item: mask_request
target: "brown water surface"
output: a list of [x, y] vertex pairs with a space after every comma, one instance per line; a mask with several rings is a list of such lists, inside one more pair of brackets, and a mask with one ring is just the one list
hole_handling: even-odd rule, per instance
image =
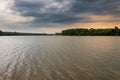
[[16, 37], [18, 36], [11, 37], [5, 36], [7, 37], [1, 36], [0, 39], [0, 80], [120, 80], [120, 37], [111, 37], [113, 36], [106, 37], [98, 36], [100, 37], [95, 36], [91, 37], [89, 36], [84, 37], [68, 36], [39, 36], [31, 36], [25, 37], [27, 36], [22, 36]]

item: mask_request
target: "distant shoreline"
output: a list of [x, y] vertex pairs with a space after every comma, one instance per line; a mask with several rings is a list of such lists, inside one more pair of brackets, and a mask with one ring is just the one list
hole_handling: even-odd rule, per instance
[[41, 33], [27, 33], [15, 32], [2, 32], [1, 30], [0, 35], [1, 36], [47, 36], [50, 35], [48, 36], [53, 35], [55, 34], [51, 34]]
[[99, 29], [93, 29], [95, 28], [88, 29], [82, 28], [72, 29], [68, 29], [61, 31], [61, 33], [50, 34], [44, 33], [29, 33], [15, 32], [6, 32], [0, 31], [0, 36], [120, 36], [120, 29], [116, 26], [113, 28]]

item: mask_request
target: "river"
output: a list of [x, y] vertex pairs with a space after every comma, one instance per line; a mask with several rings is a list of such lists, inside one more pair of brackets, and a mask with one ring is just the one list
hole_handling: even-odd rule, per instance
[[0, 80], [120, 80], [120, 37], [110, 36], [1, 36], [0, 39]]

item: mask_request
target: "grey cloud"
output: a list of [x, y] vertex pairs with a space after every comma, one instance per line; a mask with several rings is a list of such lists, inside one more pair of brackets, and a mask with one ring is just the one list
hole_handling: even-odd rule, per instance
[[116, 0], [118, 1], [112, 0], [82, 0], [78, 1], [76, 0], [76, 1], [73, 5], [70, 10], [70, 13], [72, 10], [72, 12], [80, 14], [78, 13], [90, 13], [100, 15], [116, 15], [117, 16], [118, 15], [119, 16], [118, 12], [120, 12], [120, 1]]
[[120, 1], [118, 0], [114, 1], [116, 0], [15, 0], [14, 2], [14, 6], [12, 8], [15, 12], [19, 12], [21, 16], [30, 17], [31, 17], [35, 18], [33, 22], [34, 23], [42, 23], [40, 22], [51, 23], [68, 24], [78, 22], [92, 22], [90, 18], [88, 17], [90, 16], [76, 17], [76, 15], [81, 14], [87, 13], [87, 14], [91, 13], [89, 14], [102, 15], [108, 15], [115, 16], [119, 17], [120, 16], [119, 12], [120, 14]]

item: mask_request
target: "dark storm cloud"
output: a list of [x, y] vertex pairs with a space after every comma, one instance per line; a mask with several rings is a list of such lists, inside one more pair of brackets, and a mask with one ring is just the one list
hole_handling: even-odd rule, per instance
[[41, 22], [52, 23], [68, 24], [78, 22], [92, 22], [90, 18], [88, 17], [90, 16], [75, 16], [78, 15], [85, 14], [102, 15], [108, 15], [120, 17], [120, 0], [15, 0], [14, 2], [14, 6], [12, 8], [15, 12], [19, 12], [20, 15], [26, 17], [33, 17], [34, 19], [33, 23], [34, 22], [39, 23]]
[[120, 12], [120, 0], [115, 0], [117, 1], [113, 0], [81, 0], [77, 1], [77, 0], [76, 1], [72, 6], [70, 10], [70, 12], [79, 13], [91, 13], [101, 15], [116, 15], [117, 16], [118, 15], [119, 16], [118, 12]]

